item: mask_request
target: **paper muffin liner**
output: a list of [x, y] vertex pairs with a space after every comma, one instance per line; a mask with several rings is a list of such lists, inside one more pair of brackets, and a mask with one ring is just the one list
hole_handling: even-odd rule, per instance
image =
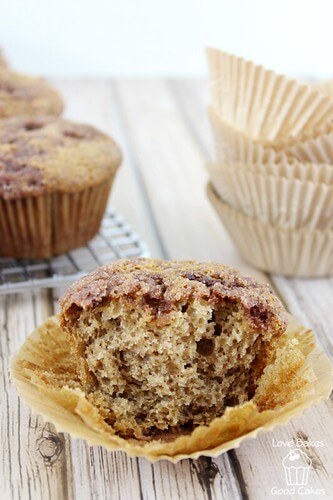
[[328, 96], [333, 97], [333, 80], [327, 80], [325, 81], [321, 81], [313, 85], [313, 88], [318, 91], [323, 93]]
[[254, 438], [260, 433], [270, 431], [276, 426], [285, 424], [291, 419], [320, 400], [329, 396], [332, 386], [332, 365], [326, 356], [315, 344], [313, 333], [299, 324], [290, 315], [288, 329], [279, 339], [274, 358], [260, 378], [254, 399], [242, 405], [227, 408], [223, 416], [215, 419], [207, 426], [199, 426], [190, 434], [177, 436], [166, 441], [158, 440], [145, 442], [132, 439], [124, 439], [116, 435], [111, 427], [100, 416], [97, 409], [87, 399], [80, 387], [69, 388], [77, 378], [71, 354], [65, 333], [60, 326], [58, 316], [53, 316], [47, 320], [29, 336], [14, 359], [12, 366], [12, 377], [20, 395], [35, 413], [43, 415], [44, 419], [53, 423], [59, 432], [69, 432], [72, 437], [85, 439], [89, 445], [101, 445], [111, 451], [122, 450], [133, 456], [142, 456], [153, 462], [163, 458], [175, 462], [185, 458], [197, 458], [202, 455], [214, 457], [230, 449], [238, 447], [245, 439]]
[[220, 187], [224, 182], [224, 170], [225, 168], [238, 170], [240, 174], [252, 173], [254, 175], [264, 175], [291, 180], [311, 181], [313, 183], [322, 183], [328, 185], [333, 185], [333, 166], [325, 164], [315, 164], [302, 162], [292, 159], [289, 161], [266, 163], [261, 163], [245, 164], [240, 162], [224, 163], [210, 162], [206, 164], [210, 176], [215, 187], [219, 191]]
[[[314, 140], [285, 145], [285, 150], [276, 151], [271, 147], [267, 147], [253, 141], [241, 133], [233, 129], [221, 120], [211, 107], [208, 111], [212, 130], [215, 148], [215, 160], [209, 167], [214, 169], [217, 164], [230, 164], [238, 168], [251, 168], [259, 172], [291, 178], [296, 178], [316, 182], [331, 183], [333, 176], [333, 136], [320, 136]], [[311, 147], [313, 143], [318, 144], [317, 148]]]
[[275, 73], [253, 63], [216, 49], [207, 49], [207, 55], [210, 74], [212, 101], [217, 112], [228, 124], [241, 131], [245, 131], [248, 136], [255, 140], [262, 141], [279, 141], [290, 137], [299, 138], [315, 130], [320, 130], [329, 122], [333, 120], [333, 99], [309, 86]]
[[16, 258], [46, 258], [66, 252], [83, 245], [97, 233], [104, 213], [113, 179], [109, 177], [106, 181], [80, 191], [71, 193], [47, 193], [40, 196], [8, 200], [0, 198], [0, 256]]
[[283, 154], [297, 159], [304, 162], [333, 164], [333, 130], [328, 133], [320, 135], [314, 138], [310, 138], [304, 141], [301, 141], [283, 148]]
[[281, 176], [270, 175], [266, 172], [260, 173], [252, 169], [237, 168], [233, 165], [219, 164], [217, 169], [213, 167], [210, 169], [212, 173], [212, 183], [221, 199], [235, 209], [262, 222], [286, 228], [296, 228], [306, 227], [310, 229], [317, 229], [333, 228], [333, 184], [317, 183], [310, 181], [295, 179], [291, 179]]
[[318, 229], [311, 230], [306, 228], [298, 229], [287, 229], [261, 222], [234, 209], [220, 199], [213, 187], [208, 185], [208, 195], [224, 225], [244, 259], [255, 267], [265, 271], [282, 274], [288, 276], [313, 278], [333, 275], [333, 229], [327, 229], [322, 230]]
[[245, 134], [235, 129], [223, 120], [212, 107], [208, 107], [208, 114], [213, 136], [216, 160], [228, 163], [238, 161], [248, 164], [257, 163], [270, 163], [275, 162], [278, 154], [272, 147], [256, 142]]
[[217, 114], [212, 107], [207, 109], [213, 137], [215, 157], [215, 161], [223, 163], [232, 163], [239, 162], [247, 165], [262, 164], [270, 165], [283, 164], [288, 164], [291, 162], [296, 162], [333, 165], [333, 122], [326, 125], [325, 130], [326, 133], [317, 134], [313, 132], [314, 137], [304, 136], [304, 140], [295, 140], [290, 138], [274, 143], [262, 143], [254, 141], [245, 134], [235, 129], [221, 119]]

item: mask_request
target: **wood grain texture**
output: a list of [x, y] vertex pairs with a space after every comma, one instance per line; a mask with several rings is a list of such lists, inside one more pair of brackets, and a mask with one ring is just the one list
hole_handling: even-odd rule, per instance
[[[112, 134], [120, 143], [125, 159], [112, 193], [111, 202], [145, 238], [153, 255], [168, 258], [185, 258], [212, 259], [236, 266], [260, 279], [271, 282], [290, 311], [306, 324], [314, 328], [323, 347], [332, 355], [333, 305], [333, 280], [290, 280], [280, 277], [270, 277], [252, 268], [241, 259], [204, 194], [207, 177], [204, 165], [212, 149], [206, 114], [207, 88], [204, 82], [183, 80], [157, 81], [123, 80], [119, 81], [57, 80], [56, 85], [65, 97], [67, 117], [93, 124]], [[333, 445], [333, 406], [330, 400], [310, 410], [287, 426], [243, 444], [239, 449], [225, 454], [214, 460], [203, 457], [196, 461], [184, 460], [175, 465], [162, 461], [153, 465], [143, 459], [134, 459], [121, 452], [111, 453], [99, 447], [89, 448], [85, 442], [55, 433], [53, 427], [34, 416], [19, 400], [11, 384], [8, 370], [9, 359], [30, 332], [50, 314], [58, 309], [57, 300], [64, 290], [55, 290], [0, 297], [1, 387], [2, 391], [0, 432], [3, 452], [0, 462], [0, 476], [3, 481], [0, 498], [13, 499], [149, 499], [268, 499], [273, 486], [285, 487], [284, 474], [281, 461], [286, 454], [285, 448], [273, 448], [272, 441], [306, 438], [324, 442], [324, 447], [306, 449], [315, 464], [309, 477], [309, 486], [326, 489], [328, 496], [333, 489], [332, 467]]]

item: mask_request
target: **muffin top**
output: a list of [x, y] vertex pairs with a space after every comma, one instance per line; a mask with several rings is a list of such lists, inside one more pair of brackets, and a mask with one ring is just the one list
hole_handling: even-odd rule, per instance
[[1, 69], [8, 68], [8, 65], [5, 57], [1, 49], [0, 50], [0, 67]]
[[25, 75], [8, 70], [5, 60], [0, 57], [0, 118], [7, 118], [13, 116], [21, 116], [25, 115], [31, 117], [41, 115], [52, 115], [57, 116], [63, 111], [63, 103], [61, 98], [57, 92], [52, 88], [48, 84], [44, 79]]
[[0, 196], [6, 199], [15, 199], [30, 196], [37, 196], [47, 192], [75, 192], [97, 184], [111, 177], [121, 162], [121, 152], [113, 140], [91, 126], [73, 123], [60, 118], [44, 117], [32, 118], [18, 117], [4, 120], [0, 120]]
[[161, 318], [192, 298], [205, 299], [213, 305], [222, 300], [241, 303], [250, 323], [266, 331], [271, 328], [284, 331], [287, 323], [286, 315], [283, 306], [273, 294], [268, 284], [260, 283], [250, 277], [243, 275], [233, 268], [212, 262], [202, 263], [195, 261], [167, 261], [155, 259], [120, 260], [115, 263], [99, 268], [70, 286], [67, 292], [61, 301], [63, 321], [70, 320], [71, 313], [77, 309], [89, 310], [109, 300], [123, 299], [130, 302], [137, 301], [150, 310], [150, 313]]

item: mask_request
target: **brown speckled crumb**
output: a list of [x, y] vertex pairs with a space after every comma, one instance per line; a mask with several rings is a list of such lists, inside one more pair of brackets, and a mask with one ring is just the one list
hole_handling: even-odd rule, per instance
[[287, 322], [283, 307], [268, 287], [221, 264], [143, 259], [121, 261], [101, 268], [71, 286], [62, 301], [61, 324], [66, 331], [76, 360], [81, 384], [88, 398], [99, 410], [106, 422], [112, 425], [118, 435], [128, 438], [144, 439], [163, 438], [181, 432], [188, 432], [196, 426], [207, 424], [222, 414], [227, 406], [233, 406], [251, 399], [260, 376], [271, 358], [276, 341], [285, 330]]
[[16, 116], [25, 116], [34, 117], [42, 115], [51, 115], [56, 116], [60, 115], [63, 109], [63, 102], [59, 95], [44, 79], [25, 75], [11, 71], [7, 66], [0, 52], [0, 118], [6, 118]]

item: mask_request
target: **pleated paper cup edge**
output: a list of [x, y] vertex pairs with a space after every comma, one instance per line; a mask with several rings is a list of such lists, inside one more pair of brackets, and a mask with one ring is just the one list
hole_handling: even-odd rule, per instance
[[276, 225], [282, 228], [306, 228], [310, 230], [317, 229], [333, 228], [332, 214], [333, 210], [333, 185], [328, 185], [324, 183], [316, 183], [310, 180], [290, 179], [261, 172], [255, 170], [245, 169], [241, 170], [232, 165], [219, 165], [220, 171], [215, 170], [211, 164], [208, 168], [211, 174], [213, 184], [220, 197], [237, 211], [268, 224]]
[[[254, 267], [264, 271], [292, 277], [312, 278], [317, 277], [327, 277], [333, 275], [333, 229], [312, 229], [302, 228], [298, 229], [275, 226], [260, 221], [234, 209], [220, 198], [211, 184], [207, 185], [207, 193], [209, 198], [235, 245], [244, 259]], [[246, 245], [246, 253], [244, 250]]]
[[[270, 418], [265, 414], [265, 418], [269, 418], [264, 424], [230, 440], [211, 447], [207, 449], [202, 448], [185, 453], [180, 451], [170, 454], [163, 452], [164, 444], [148, 445], [146, 450], [141, 446], [134, 445], [119, 437], [107, 435], [85, 424], [78, 414], [74, 414], [48, 397], [45, 403], [43, 399], [43, 391], [30, 380], [26, 378], [18, 368], [33, 338], [38, 338], [38, 333], [43, 328], [49, 328], [52, 323], [59, 325], [57, 317], [51, 317], [28, 338], [12, 362], [12, 377], [22, 398], [33, 408], [35, 413], [42, 415], [45, 420], [53, 423], [59, 432], [67, 432], [75, 438], [85, 439], [89, 445], [101, 445], [111, 451], [118, 450], [126, 451], [130, 456], [142, 456], [153, 462], [162, 459], [166, 459], [175, 463], [184, 458], [196, 458], [203, 455], [214, 457], [230, 449], [237, 447], [248, 438], [254, 438], [259, 433], [271, 431], [276, 426], [285, 424], [292, 418], [298, 415], [306, 408], [310, 407], [321, 399], [327, 397], [332, 387], [332, 365], [324, 353], [315, 344], [311, 347], [310, 352], [306, 357], [304, 363], [311, 366], [316, 375], [324, 374], [325, 387], [321, 378], [321, 391], [317, 390], [315, 394], [310, 393], [295, 402], [290, 402], [285, 406], [276, 410], [269, 410], [270, 414], [276, 411], [277, 415]], [[189, 441], [182, 445], [191, 446], [200, 440], [202, 441], [203, 435], [210, 430], [210, 425], [208, 428], [200, 427], [195, 429], [194, 434], [189, 437]], [[68, 414], [73, 424], [65, 426], [63, 415], [55, 419], [53, 411], [44, 409], [51, 405], [63, 414], [64, 412], [68, 421]], [[303, 332], [302, 335], [310, 332], [291, 317], [291, 332]], [[255, 410], [256, 406], [250, 402], [235, 408], [236, 412], [241, 412], [245, 408], [252, 408], [256, 415], [263, 415]], [[224, 417], [220, 417], [211, 423], [217, 427]], [[182, 443], [186, 442], [186, 435], [176, 439], [172, 444], [176, 444], [178, 440], [183, 439]], [[38, 402], [33, 400], [36, 393]], [[114, 438], [117, 443], [111, 443]], [[228, 420], [223, 420], [225, 425]], [[315, 391], [315, 384], [312, 389]], [[310, 334], [313, 339], [313, 333]], [[313, 363], [317, 360], [317, 364]]]
[[47, 258], [67, 252], [83, 245], [89, 241], [98, 231], [105, 209], [114, 178], [115, 174], [97, 184], [75, 192], [53, 192], [11, 200], [0, 199], [0, 234], [1, 238], [0, 247], [0, 256], [18, 258]]
[[[269, 142], [276, 142], [278, 147], [286, 141], [305, 138], [314, 131], [319, 132], [324, 129], [329, 121], [333, 120], [333, 99], [305, 83], [294, 80], [258, 65], [252, 61], [212, 48], [206, 49], [210, 78], [213, 104], [220, 115], [234, 127], [244, 131], [253, 139]], [[272, 92], [272, 98], [255, 108], [256, 101], [255, 96], [259, 101], [260, 94], [253, 94], [247, 80], [247, 76], [257, 90], [258, 85], [254, 85], [256, 76], [270, 82], [264, 88], [270, 87]], [[277, 93], [272, 91], [277, 83], [279, 88], [284, 88], [284, 92], [279, 97], [281, 102], [271, 100]], [[230, 65], [237, 66], [237, 76], [235, 81], [228, 71]], [[274, 104], [272, 116], [268, 111]], [[221, 73], [221, 62], [226, 68]], [[239, 110], [243, 119], [239, 121]], [[298, 109], [301, 101], [302, 110]], [[239, 105], [240, 97], [243, 99]], [[250, 97], [246, 97], [248, 91]], [[220, 87], [222, 81], [224, 86]]]

